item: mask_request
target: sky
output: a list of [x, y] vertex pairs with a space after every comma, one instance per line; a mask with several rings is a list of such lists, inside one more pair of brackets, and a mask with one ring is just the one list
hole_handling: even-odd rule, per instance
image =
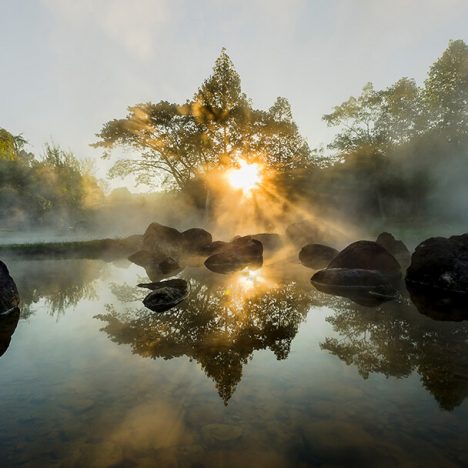
[[98, 175], [104, 178], [109, 163], [100, 160], [100, 150], [90, 147], [104, 123], [111, 119], [125, 117], [127, 106], [142, 102], [166, 100], [181, 103], [192, 96], [203, 80], [209, 76], [221, 48], [225, 47], [242, 79], [242, 87], [257, 108], [267, 109], [279, 95], [288, 98], [301, 133], [313, 147], [328, 143], [334, 133], [322, 120], [322, 116], [352, 95], [358, 95], [363, 85], [370, 81], [379, 89], [390, 85], [403, 76], [413, 77], [421, 85], [430, 66], [444, 51], [450, 39], [462, 39], [468, 43], [468, 0], [98, 0], [0, 0], [0, 53], [1, 61], [0, 126], [15, 134], [22, 134], [30, 143], [29, 150], [40, 155], [46, 142], [55, 142], [80, 157], [94, 160]]

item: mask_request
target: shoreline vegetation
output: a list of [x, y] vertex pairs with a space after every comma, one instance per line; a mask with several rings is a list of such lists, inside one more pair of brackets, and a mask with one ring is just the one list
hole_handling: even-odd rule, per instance
[[123, 257], [126, 257], [137, 250], [141, 241], [142, 236], [134, 235], [129, 237], [112, 239], [110, 238], [80, 241], [48, 242], [6, 244], [0, 245], [0, 256], [7, 258], [15, 257], [22, 258], [34, 259], [57, 258], [61, 259], [74, 258], [82, 258], [111, 260]]

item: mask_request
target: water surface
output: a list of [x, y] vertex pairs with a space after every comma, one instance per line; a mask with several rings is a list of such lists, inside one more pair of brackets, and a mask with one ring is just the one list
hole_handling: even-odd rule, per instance
[[0, 466], [192, 466], [196, 467], [369, 465], [462, 466], [468, 464], [468, 322], [437, 321], [418, 312], [406, 295], [372, 308], [318, 292], [309, 283], [311, 271], [295, 264], [276, 264], [255, 272], [224, 276], [194, 266], [178, 274], [190, 282], [191, 294], [184, 304], [161, 315], [145, 309], [140, 300], [148, 293], [134, 285], [148, 279], [142, 269], [125, 261], [110, 263], [94, 260], [8, 261], [22, 298], [21, 315], [0, 324]]

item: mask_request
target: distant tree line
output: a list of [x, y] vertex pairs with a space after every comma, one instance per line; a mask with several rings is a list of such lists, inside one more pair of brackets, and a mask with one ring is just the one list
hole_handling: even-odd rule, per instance
[[76, 228], [81, 222], [86, 225], [89, 221], [90, 210], [103, 196], [102, 190], [90, 167], [78, 159], [70, 152], [65, 151], [56, 145], [46, 145], [42, 157], [37, 157], [26, 150], [26, 140], [21, 136], [15, 136], [6, 130], [0, 128], [0, 222], [3, 230], [21, 229], [31, 226], [36, 227], [70, 229]]

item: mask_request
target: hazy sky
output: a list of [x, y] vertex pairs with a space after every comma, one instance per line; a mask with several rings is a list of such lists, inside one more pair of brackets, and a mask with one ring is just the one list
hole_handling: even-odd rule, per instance
[[[16, 134], [23, 133], [34, 152], [40, 152], [44, 143], [52, 140], [82, 157], [98, 159], [100, 151], [89, 147], [104, 122], [125, 115], [127, 106], [138, 102], [166, 100], [183, 103], [210, 73], [214, 62], [222, 47], [226, 47], [242, 79], [243, 88], [257, 108], [268, 108], [279, 94], [288, 98], [301, 131], [312, 146], [328, 142], [332, 133], [321, 120], [322, 115], [351, 95], [358, 94], [366, 81], [372, 81], [377, 88], [385, 87], [403, 76], [414, 77], [420, 84], [424, 79], [429, 66], [445, 49], [450, 38], [468, 40], [468, 0], [283, 0], [0, 0], [0, 45], [1, 61], [0, 126]], [[102, 174], [104, 165], [98, 160]]]

